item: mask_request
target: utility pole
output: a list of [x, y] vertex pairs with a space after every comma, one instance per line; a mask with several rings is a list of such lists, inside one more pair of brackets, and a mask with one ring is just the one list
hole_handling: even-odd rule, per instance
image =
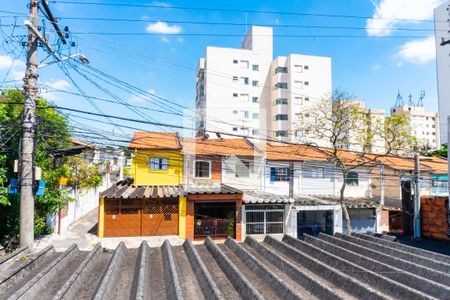
[[294, 167], [294, 163], [295, 162], [291, 161], [289, 163], [289, 198], [292, 199], [293, 199], [294, 195], [294, 176], [295, 172]]
[[420, 239], [421, 237], [421, 228], [420, 207], [420, 166], [419, 155], [415, 154], [414, 158], [415, 162], [414, 167], [415, 167], [414, 174], [414, 239]]
[[[37, 53], [38, 39], [33, 31], [30, 28], [28, 32], [27, 53], [27, 59], [23, 90], [25, 96], [24, 105], [24, 110], [22, 118], [22, 127], [21, 150], [19, 159], [20, 163], [20, 247], [27, 247], [32, 251], [34, 247], [34, 207], [33, 184], [34, 151], [35, 123], [35, 117], [36, 99], [38, 94], [37, 77], [38, 79], [37, 64]], [[39, 25], [38, 16], [38, 0], [30, 0], [30, 11], [29, 20], [36, 29]]]
[[382, 163], [380, 163], [380, 195], [380, 205], [383, 206], [384, 206], [384, 188], [383, 175], [384, 167]]

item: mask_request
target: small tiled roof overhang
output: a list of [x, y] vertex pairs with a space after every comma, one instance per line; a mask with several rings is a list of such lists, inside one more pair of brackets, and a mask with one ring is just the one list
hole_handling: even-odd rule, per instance
[[240, 194], [244, 193], [242, 191], [227, 185], [221, 184], [223, 185], [189, 185], [187, 188], [187, 194], [192, 195], [206, 194], [204, 195], [212, 194]]
[[286, 195], [279, 195], [271, 193], [265, 192], [249, 191], [245, 191], [244, 194], [243, 202], [246, 204], [290, 204], [294, 202], [294, 200], [288, 196]]
[[226, 185], [190, 185], [187, 189], [182, 185], [133, 185], [133, 178], [127, 178], [127, 179], [120, 181], [100, 194], [100, 196], [106, 199], [119, 198], [164, 198], [184, 196], [187, 194], [192, 195], [197, 195], [204, 194], [202, 195], [223, 194], [242, 194], [242, 191]]
[[198, 155], [222, 155], [227, 156], [231, 155], [246, 156], [257, 156], [259, 155], [256, 148], [249, 141], [245, 139], [235, 138], [213, 139], [189, 138], [183, 138], [182, 141], [183, 151], [185, 154]]

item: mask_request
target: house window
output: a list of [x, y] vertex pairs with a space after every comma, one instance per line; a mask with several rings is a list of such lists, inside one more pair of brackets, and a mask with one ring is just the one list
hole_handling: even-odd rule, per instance
[[252, 102], [255, 103], [259, 103], [259, 97], [252, 97]]
[[280, 131], [275, 131], [275, 134], [274, 132], [275, 137], [286, 137], [288, 136], [288, 132], [284, 130], [278, 130]]
[[259, 65], [254, 65], [256, 64], [252, 65], [252, 70], [255, 71], [259, 71]]
[[252, 82], [252, 86], [257, 87], [259, 86], [259, 81], [253, 80]]
[[210, 178], [211, 168], [211, 162], [209, 161], [199, 161], [201, 160], [193, 162], [195, 163], [194, 172], [194, 177], [197, 178]]
[[270, 170], [270, 181], [273, 182], [280, 182], [289, 181], [289, 168], [277, 167], [271, 167]]
[[153, 170], [168, 170], [168, 159], [166, 158], [151, 158], [150, 161], [150, 169]]
[[325, 176], [324, 172], [324, 168], [320, 167], [314, 168], [315, 167], [311, 167], [309, 168], [305, 168], [303, 171], [303, 177], [308, 178], [324, 178]]
[[350, 186], [358, 186], [359, 184], [359, 177], [357, 172], [348, 172], [347, 175], [346, 180], [345, 180], [347, 185]]
[[235, 168], [235, 177], [248, 178], [250, 173], [251, 167], [251, 163], [248, 161], [240, 161], [236, 163]]
[[286, 98], [279, 98], [275, 100], [275, 104], [278, 105], [287, 105], [288, 103], [288, 99]]
[[278, 114], [275, 116], [275, 120], [278, 121], [284, 121], [288, 120], [288, 115], [286, 114]]
[[275, 70], [275, 74], [280, 73], [288, 73], [288, 68], [286, 67], [276, 67]]
[[237, 127], [233, 127], [232, 129], [235, 133], [236, 131], [237, 133], [238, 129]]
[[287, 89], [288, 87], [287, 88], [287, 83], [283, 82], [280, 82], [275, 84], [275, 89]]
[[284, 210], [284, 205], [246, 205], [245, 209], [246, 211], [246, 234], [281, 234], [285, 231], [283, 230]]

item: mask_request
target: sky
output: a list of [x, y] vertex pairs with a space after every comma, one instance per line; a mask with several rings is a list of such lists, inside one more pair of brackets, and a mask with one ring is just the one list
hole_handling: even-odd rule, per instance
[[[340, 88], [365, 101], [367, 107], [389, 110], [394, 104], [399, 90], [406, 102], [410, 93], [415, 102], [425, 90], [424, 106], [427, 110], [437, 111], [437, 99], [433, 9], [444, 2], [440, 0], [353, 0], [251, 1], [180, 1], [72, 0], [70, 4], [55, 0], [50, 2], [50, 6], [61, 27], [68, 26], [70, 34], [68, 40], [76, 44], [72, 47], [62, 46], [57, 40], [50, 23], [41, 21], [41, 25], [48, 35], [50, 43], [63, 56], [80, 52], [88, 58], [90, 66], [140, 89], [162, 97], [156, 100], [137, 95], [104, 83], [98, 73], [69, 61], [40, 68], [41, 95], [52, 101], [55, 105], [130, 118], [152, 120], [181, 126], [180, 118], [170, 112], [195, 107], [195, 77], [198, 60], [204, 55], [206, 46], [239, 47], [246, 30], [251, 24], [274, 26], [274, 57], [294, 53], [332, 57], [333, 88]], [[2, 87], [19, 86], [24, 71], [25, 51], [20, 42], [26, 32], [23, 22], [27, 13], [27, 0], [3, 0], [0, 14], [2, 36], [0, 40], [0, 83]], [[115, 120], [77, 114], [104, 121], [98, 122], [72, 117], [77, 126], [119, 131], [118, 127], [107, 124]], [[120, 101], [158, 111], [128, 107], [65, 93], [55, 93], [53, 89], [116, 101]], [[124, 124], [146, 130], [155, 130], [156, 126], [120, 121]], [[116, 5], [81, 5], [82, 1]], [[38, 55], [41, 60], [48, 55], [40, 48]], [[132, 128], [121, 128], [123, 134], [131, 132]], [[169, 108], [166, 100], [173, 102]], [[122, 6], [123, 3], [137, 6]], [[112, 19], [127, 19], [119, 22]], [[49, 57], [44, 63], [52, 61]]]

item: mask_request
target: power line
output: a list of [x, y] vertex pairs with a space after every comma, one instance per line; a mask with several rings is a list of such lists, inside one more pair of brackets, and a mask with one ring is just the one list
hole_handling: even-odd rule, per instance
[[[242, 13], [265, 14], [290, 15], [295, 16], [306, 16], [319, 17], [340, 18], [365, 19], [374, 19], [395, 21], [422, 22], [435, 22], [428, 19], [418, 19], [396, 18], [388, 18], [368, 16], [358, 15], [333, 14], [313, 13], [306, 13], [287, 11], [256, 10], [244, 9], [213, 8], [201, 7], [174, 6], [170, 5], [144, 4], [115, 3], [107, 2], [103, 3], [97, 2], [90, 2], [50, 0], [49, 3], [68, 4], [86, 5], [95, 6], [127, 7], [142, 8], [152, 8], [172, 10], [187, 10], [204, 11], [223, 12]], [[438, 21], [441, 22], [448, 22], [446, 21]]]

